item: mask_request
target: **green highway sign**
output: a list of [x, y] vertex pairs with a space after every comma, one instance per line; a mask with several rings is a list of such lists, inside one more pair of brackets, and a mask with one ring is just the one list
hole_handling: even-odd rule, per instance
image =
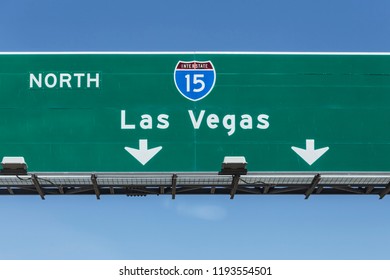
[[349, 172], [390, 171], [390, 53], [205, 53], [190, 52], [186, 53], [0, 53], [0, 157], [24, 156], [30, 171], [55, 172], [185, 172], [218, 171], [225, 156], [245, 156], [249, 171], [287, 172], [292, 171], [336, 171]]

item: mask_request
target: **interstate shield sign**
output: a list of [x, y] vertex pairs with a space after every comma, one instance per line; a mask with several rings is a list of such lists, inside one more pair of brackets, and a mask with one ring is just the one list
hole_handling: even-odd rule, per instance
[[202, 99], [208, 95], [212, 90], [215, 84], [216, 78], [216, 73], [213, 64], [209, 61], [179, 61], [175, 69], [174, 74], [174, 78], [175, 84], [179, 92], [186, 98], [192, 101], [197, 101]]

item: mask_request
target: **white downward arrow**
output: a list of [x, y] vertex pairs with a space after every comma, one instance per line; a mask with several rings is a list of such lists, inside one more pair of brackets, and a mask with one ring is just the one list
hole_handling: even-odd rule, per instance
[[162, 146], [157, 147], [150, 149], [148, 149], [148, 140], [146, 139], [140, 139], [139, 142], [139, 149], [129, 148], [131, 147], [125, 147], [125, 150], [128, 152], [143, 165], [144, 165], [158, 153], [162, 148]]
[[304, 149], [292, 146], [291, 148], [304, 160], [310, 165], [311, 165], [320, 158], [323, 154], [329, 150], [329, 147], [319, 148], [321, 149], [315, 149], [314, 146], [315, 140], [311, 139], [306, 139], [306, 149]]

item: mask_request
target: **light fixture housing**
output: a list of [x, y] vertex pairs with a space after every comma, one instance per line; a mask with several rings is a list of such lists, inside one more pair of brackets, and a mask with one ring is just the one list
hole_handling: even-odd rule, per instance
[[247, 164], [246, 160], [244, 156], [225, 156], [223, 161], [221, 170], [218, 175], [245, 175], [247, 174], [247, 170], [246, 168]]
[[1, 164], [3, 168], [0, 172], [0, 174], [5, 175], [26, 175], [27, 173], [27, 165], [25, 161], [24, 157], [13, 157], [5, 156], [7, 157], [3, 157]]

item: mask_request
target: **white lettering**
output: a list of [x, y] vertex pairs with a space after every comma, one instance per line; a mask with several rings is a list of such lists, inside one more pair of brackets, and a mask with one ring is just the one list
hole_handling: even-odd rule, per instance
[[[139, 127], [142, 129], [153, 129], [153, 118], [151, 115], [147, 114], [143, 114], [142, 116], [141, 114], [141, 119], [139, 122]], [[158, 122], [156, 127], [159, 129], [166, 129], [169, 127], [169, 123], [168, 118], [169, 120], [169, 115], [165, 114], [160, 114], [156, 117]], [[126, 121], [126, 110], [121, 110], [121, 129], [136, 129], [136, 125], [134, 124], [127, 124]]]
[[42, 86], [42, 73], [40, 73], [38, 74], [38, 78], [36, 78], [35, 74], [31, 73], [30, 74], [30, 88], [33, 88], [34, 86], [34, 82], [35, 84], [38, 88], [41, 88]]
[[60, 76], [60, 88], [63, 88], [64, 87], [64, 83], [66, 83], [68, 88], [72, 88], [71, 83], [70, 84], [71, 78], [72, 78], [70, 74], [66, 73], [61, 73]]
[[210, 114], [207, 118], [207, 124], [209, 128], [214, 129], [218, 127], [219, 119], [219, 117], [215, 114]]
[[200, 114], [199, 115], [198, 119], [196, 119], [192, 110], [188, 110], [188, 114], [189, 113], [192, 124], [195, 129], [199, 129], [200, 126], [205, 113], [205, 110], [201, 110]]
[[269, 127], [269, 123], [268, 120], [269, 116], [265, 114], [260, 114], [257, 118], [257, 119], [259, 123], [257, 124], [257, 128], [260, 129], [267, 129]]
[[250, 115], [246, 114], [245, 114], [241, 116], [242, 119], [240, 123], [240, 127], [243, 129], [252, 129], [252, 117]]
[[90, 88], [91, 86], [91, 82], [94, 82], [95, 83], [95, 87], [98, 88], [99, 88], [99, 73], [96, 73], [95, 78], [91, 78], [91, 74], [89, 73], [87, 73], [87, 88]]
[[157, 126], [157, 128], [162, 129], [167, 129], [169, 127], [169, 123], [168, 121], [169, 115], [164, 114], [160, 114], [158, 117], [158, 122], [159, 122]]
[[[57, 78], [55, 74], [51, 73], [50, 73], [46, 75], [44, 81], [45, 79], [45, 86], [48, 88], [54, 88], [56, 86], [57, 82]], [[52, 83], [49, 82], [49, 79], [52, 78]]]
[[[206, 118], [206, 123], [208, 128], [215, 129], [219, 127], [220, 121], [222, 118], [222, 125], [227, 131], [228, 136], [232, 136], [236, 131], [237, 127], [236, 126], [236, 120], [237, 116], [234, 114], [228, 114], [222, 117], [215, 114], [209, 114]], [[205, 116], [206, 111], [202, 109], [197, 117], [192, 110], [188, 110], [189, 115], [194, 129], [199, 129]], [[247, 114], [243, 114], [240, 116], [240, 120], [239, 124], [241, 129], [245, 130], [249, 130], [253, 129], [253, 119], [251, 115]], [[262, 129], [267, 129], [269, 126], [269, 122], [268, 120], [269, 116], [265, 114], [260, 114], [257, 118], [258, 122], [255, 128]]]
[[29, 85], [30, 89], [37, 88], [46, 88], [51, 89], [59, 87], [60, 89], [67, 88], [71, 89], [74, 88], [96, 89], [100, 88], [100, 73], [65, 73], [67, 72], [57, 73], [53, 72], [51, 73], [29, 73]]
[[143, 129], [151, 129], [153, 128], [152, 123], [152, 117], [150, 115], [146, 114], [145, 114], [141, 116], [142, 119], [140, 123], [140, 127]]
[[230, 131], [227, 132], [230, 137], [235, 131], [235, 115], [226, 115], [223, 119], [223, 126]]
[[135, 129], [135, 125], [133, 124], [126, 124], [126, 112], [125, 110], [121, 110], [121, 129]]
[[83, 77], [86, 75], [83, 73], [74, 73], [73, 76], [77, 78], [77, 87], [80, 88], [81, 88], [81, 77]]

